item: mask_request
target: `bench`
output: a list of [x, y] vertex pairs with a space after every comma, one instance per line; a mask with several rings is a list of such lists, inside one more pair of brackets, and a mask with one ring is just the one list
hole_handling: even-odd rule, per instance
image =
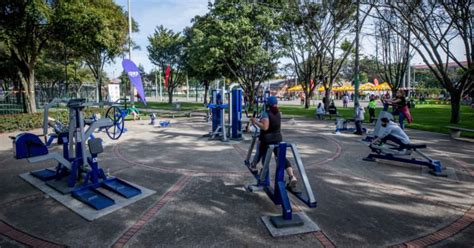
[[333, 119], [331, 118], [333, 117], [337, 118], [338, 117], [342, 117], [337, 113], [326, 113], [322, 115], [322, 117], [323, 121], [326, 117], [329, 117], [329, 120]]
[[458, 138], [460, 137], [461, 131], [468, 132], [474, 132], [474, 130], [465, 128], [450, 126], [445, 126], [450, 130], [450, 134], [451, 138]]

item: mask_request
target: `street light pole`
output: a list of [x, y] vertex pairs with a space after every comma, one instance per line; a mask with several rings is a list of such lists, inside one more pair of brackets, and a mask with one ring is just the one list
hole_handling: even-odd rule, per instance
[[357, 9], [356, 18], [356, 35], [355, 40], [356, 38], [355, 45], [355, 50], [356, 48], [355, 55], [355, 62], [354, 75], [355, 73], [354, 82], [354, 109], [356, 109], [359, 105], [359, 38], [360, 28], [359, 17], [360, 1], [356, 0]]
[[[129, 60], [132, 60], [132, 26], [131, 7], [131, 0], [128, 0], [128, 15], [129, 33]], [[134, 102], [134, 87], [132, 82], [130, 82], [130, 100], [133, 105]]]

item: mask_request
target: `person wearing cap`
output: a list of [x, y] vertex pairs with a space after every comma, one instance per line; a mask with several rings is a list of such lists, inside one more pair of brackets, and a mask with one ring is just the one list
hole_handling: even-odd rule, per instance
[[400, 149], [405, 149], [406, 145], [410, 144], [410, 140], [406, 133], [395, 123], [387, 118], [382, 118], [381, 121], [381, 126], [384, 128], [382, 134], [373, 141], [372, 144], [376, 144], [380, 142], [385, 143], [389, 140], [397, 144], [398, 144]]
[[[258, 150], [258, 159], [254, 160], [250, 165], [250, 169], [256, 171], [257, 169], [257, 165], [260, 160], [264, 163], [267, 150], [268, 150], [269, 145], [275, 145], [280, 143], [283, 139], [281, 132], [281, 114], [278, 108], [278, 101], [275, 96], [271, 96], [267, 98], [266, 107], [261, 116], [260, 121], [253, 117], [251, 120], [253, 124], [260, 128], [260, 133], [259, 140], [260, 142]], [[287, 186], [292, 188], [296, 186], [297, 180], [293, 172], [290, 161], [286, 159], [285, 169], [289, 176], [289, 182]], [[277, 149], [274, 149], [275, 156], [277, 156]]]

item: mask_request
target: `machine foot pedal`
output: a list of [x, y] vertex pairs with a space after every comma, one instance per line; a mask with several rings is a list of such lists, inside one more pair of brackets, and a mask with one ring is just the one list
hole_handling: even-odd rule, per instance
[[142, 193], [140, 189], [124, 181], [117, 178], [112, 178], [114, 179], [107, 179], [102, 182], [102, 186], [107, 189], [128, 199], [129, 198], [133, 197]]
[[270, 219], [271, 223], [277, 228], [284, 228], [291, 227], [300, 226], [304, 225], [304, 223], [300, 216], [295, 214], [292, 214], [292, 218], [290, 220], [286, 220], [282, 217], [284, 216], [271, 216]]
[[56, 171], [51, 169], [41, 169], [43, 170], [38, 170], [30, 172], [31, 175], [43, 181], [48, 181], [56, 178]]
[[97, 190], [92, 187], [86, 187], [73, 191], [71, 195], [78, 200], [92, 207], [97, 210], [100, 210], [115, 204], [115, 201]]

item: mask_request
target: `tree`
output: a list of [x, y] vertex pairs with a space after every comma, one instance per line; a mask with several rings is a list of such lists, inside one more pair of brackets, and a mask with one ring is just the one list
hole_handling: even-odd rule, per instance
[[319, 65], [323, 63], [323, 55], [322, 57], [323, 50], [322, 46], [314, 46], [310, 38], [306, 33], [306, 28], [302, 20], [303, 16], [298, 12], [293, 11], [295, 8], [299, 8], [298, 3], [290, 2], [290, 4], [285, 6], [283, 13], [284, 13], [281, 36], [278, 38], [283, 47], [285, 56], [289, 57], [293, 61], [294, 71], [298, 81], [302, 88], [305, 95], [305, 108], [309, 108], [311, 99], [316, 85], [317, 80], [319, 80], [321, 73]]
[[[273, 76], [277, 69], [277, 60], [281, 55], [276, 47], [276, 33], [279, 28], [279, 16], [277, 12], [266, 4], [255, 4], [241, 1], [237, 2], [230, 0], [221, 0], [209, 5], [210, 12], [204, 16], [206, 20], [200, 29], [209, 42], [211, 48], [210, 52], [216, 55], [219, 59], [215, 66], [223, 65], [223, 76], [234, 78], [240, 85], [243, 90], [246, 97], [251, 100], [255, 99], [256, 91], [260, 86], [263, 81]], [[270, 4], [273, 1], [265, 1]]]
[[[349, 56], [353, 51], [356, 39], [349, 41], [348, 36], [350, 37], [357, 27], [355, 27], [355, 6], [351, 0], [345, 0], [343, 1], [324, 1], [320, 3], [305, 1], [298, 10], [305, 28], [306, 34], [310, 39], [312, 45], [321, 50], [320, 58], [317, 65], [319, 68], [319, 79], [325, 90], [325, 97], [326, 101], [324, 104], [326, 108], [329, 104], [331, 90], [334, 84], [337, 80], [341, 71]], [[364, 22], [367, 16], [366, 14], [361, 21]]]
[[207, 104], [209, 87], [211, 82], [223, 75], [223, 65], [220, 60], [218, 52], [213, 47], [213, 45], [205, 34], [205, 29], [209, 21], [212, 21], [209, 15], [197, 16], [192, 20], [193, 26], [186, 29], [184, 33], [185, 37], [184, 61], [185, 69], [189, 76], [197, 79], [204, 88], [204, 104]]
[[168, 94], [168, 102], [172, 104], [173, 98], [173, 93], [176, 88], [183, 83], [184, 76], [182, 72], [184, 66], [183, 59], [184, 37], [179, 32], [177, 33], [160, 25], [156, 28], [155, 33], [148, 37], [150, 45], [147, 48], [150, 61], [161, 68], [162, 75], [164, 78], [167, 67], [171, 67], [167, 90]]
[[[99, 90], [99, 97], [98, 101], [102, 101], [102, 96], [103, 72], [103, 68], [105, 64], [112, 61], [118, 56], [123, 54], [128, 48], [128, 20], [127, 13], [118, 5], [111, 0], [88, 0], [84, 1], [75, 0], [62, 3], [64, 7], [56, 26], [61, 32], [66, 33], [65, 38], [61, 39], [67, 46], [73, 49], [80, 54], [92, 72], [96, 80]], [[138, 32], [138, 26], [136, 22], [132, 21], [132, 27], [134, 32]]]
[[[396, 24], [402, 32], [399, 34], [395, 33], [384, 21], [377, 21], [373, 24], [377, 25], [375, 36], [379, 39], [376, 39], [376, 50], [377, 68], [382, 80], [388, 84], [392, 90], [393, 96], [403, 84], [407, 75], [410, 58], [414, 55], [410, 50], [410, 45], [404, 40], [412, 38], [409, 31], [408, 33], [408, 27], [402, 28], [403, 23]], [[387, 8], [382, 14], [396, 23], [398, 20], [394, 17], [394, 13]]]
[[0, 2], [0, 35], [0, 39], [4, 41], [9, 51], [10, 60], [15, 65], [18, 77], [25, 92], [26, 111], [30, 113], [36, 112], [35, 92], [35, 68], [39, 57], [46, 46], [49, 39], [53, 36], [54, 28], [54, 20], [58, 4], [56, 1], [45, 1], [35, 0], [29, 1], [5, 0]]
[[[382, 5], [376, 5], [379, 20], [384, 21], [390, 29], [394, 32], [414, 49], [433, 73], [443, 87], [450, 93], [451, 99], [451, 123], [459, 123], [460, 119], [460, 107], [461, 97], [469, 90], [473, 88], [474, 80], [474, 59], [473, 24], [474, 14], [471, 9], [474, 3], [474, 0], [442, 1], [417, 1], [401, 0], [396, 3], [387, 1], [387, 3]], [[461, 63], [460, 59], [456, 57], [453, 51], [453, 46], [457, 46], [458, 41], [462, 44], [461, 46], [466, 55], [466, 64]], [[399, 22], [395, 22], [381, 13], [388, 8]], [[460, 69], [459, 73], [450, 73], [449, 62], [455, 63]], [[404, 35], [406, 26], [412, 35], [411, 40]], [[397, 23], [402, 23], [405, 25], [397, 25]]]

